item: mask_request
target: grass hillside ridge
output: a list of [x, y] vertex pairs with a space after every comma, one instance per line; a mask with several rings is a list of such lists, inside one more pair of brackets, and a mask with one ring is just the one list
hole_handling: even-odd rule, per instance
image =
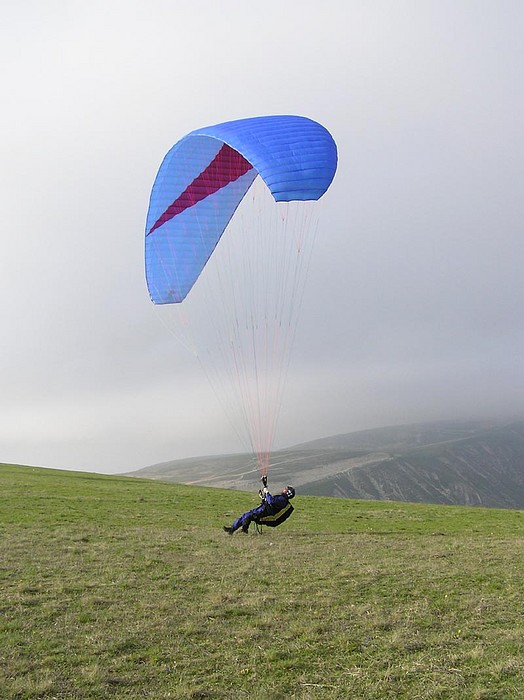
[[521, 588], [524, 577], [524, 512], [296, 496], [294, 516], [277, 530], [229, 537], [220, 528], [257, 501], [253, 494], [74, 472], [2, 465], [0, 469], [2, 500], [0, 511], [0, 695], [4, 700], [142, 698], [246, 698], [264, 700], [335, 698], [391, 699], [406, 698], [492, 700], [524, 698], [524, 613]]

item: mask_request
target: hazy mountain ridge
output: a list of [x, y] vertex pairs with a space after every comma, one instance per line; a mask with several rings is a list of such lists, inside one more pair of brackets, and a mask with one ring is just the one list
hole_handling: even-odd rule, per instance
[[[276, 452], [272, 457], [270, 480], [279, 484], [289, 481], [299, 488], [301, 494], [371, 499], [514, 508], [524, 508], [524, 421], [505, 425], [484, 421], [444, 422], [390, 427], [333, 436], [316, 440]], [[250, 455], [237, 454], [196, 458], [163, 463], [139, 470], [130, 475], [170, 481], [248, 490], [257, 488], [259, 475]]]
[[383, 450], [399, 448], [403, 449], [467, 438], [498, 426], [496, 421], [441, 421], [437, 422], [403, 425], [364, 430], [317, 439], [293, 447], [297, 448], [304, 447], [322, 449], [337, 449], [350, 447], [367, 451], [375, 449]]

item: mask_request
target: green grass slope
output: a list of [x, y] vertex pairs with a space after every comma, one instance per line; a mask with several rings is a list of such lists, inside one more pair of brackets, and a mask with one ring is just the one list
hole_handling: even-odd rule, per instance
[[524, 512], [305, 497], [297, 496], [295, 515], [279, 529], [258, 534], [227, 536], [220, 526], [257, 502], [251, 494], [124, 478], [4, 465], [0, 467], [0, 697], [4, 700], [98, 700], [132, 698], [220, 698], [266, 700], [329, 698], [396, 699], [453, 698], [487, 700], [524, 698], [524, 612], [522, 590], [524, 575]]

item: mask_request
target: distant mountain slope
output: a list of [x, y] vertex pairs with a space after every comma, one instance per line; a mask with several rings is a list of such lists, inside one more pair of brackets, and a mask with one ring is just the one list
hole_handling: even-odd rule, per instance
[[[524, 421], [502, 426], [492, 422], [469, 421], [465, 422], [444, 422], [392, 427], [363, 431], [316, 440], [273, 453], [270, 475], [271, 483], [293, 483], [301, 494], [462, 505], [476, 505], [524, 509]], [[129, 475], [163, 480], [249, 490], [258, 488], [258, 472], [250, 456], [239, 454], [174, 461], [148, 467]]]
[[342, 434], [314, 440], [294, 446], [294, 448], [321, 449], [344, 449], [351, 448], [369, 451], [376, 450], [384, 450], [403, 449], [450, 441], [473, 436], [497, 426], [495, 421], [441, 421], [436, 422], [385, 427]]
[[524, 423], [490, 429], [471, 437], [414, 448], [401, 449], [385, 458], [363, 467], [341, 471], [333, 477], [328, 476], [302, 486], [301, 492], [309, 494], [373, 499], [515, 508], [524, 508]]

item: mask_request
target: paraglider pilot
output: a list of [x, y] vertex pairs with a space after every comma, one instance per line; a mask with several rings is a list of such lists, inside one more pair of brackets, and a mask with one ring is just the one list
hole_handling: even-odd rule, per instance
[[295, 496], [295, 489], [291, 486], [284, 487], [279, 495], [273, 497], [269, 492], [267, 485], [267, 478], [265, 475], [262, 479], [263, 487], [258, 493], [262, 500], [261, 505], [256, 508], [246, 512], [233, 522], [232, 526], [224, 526], [224, 531], [231, 535], [240, 528], [244, 534], [248, 534], [250, 522], [275, 527], [279, 525], [289, 517], [293, 511], [293, 507], [289, 501]]

